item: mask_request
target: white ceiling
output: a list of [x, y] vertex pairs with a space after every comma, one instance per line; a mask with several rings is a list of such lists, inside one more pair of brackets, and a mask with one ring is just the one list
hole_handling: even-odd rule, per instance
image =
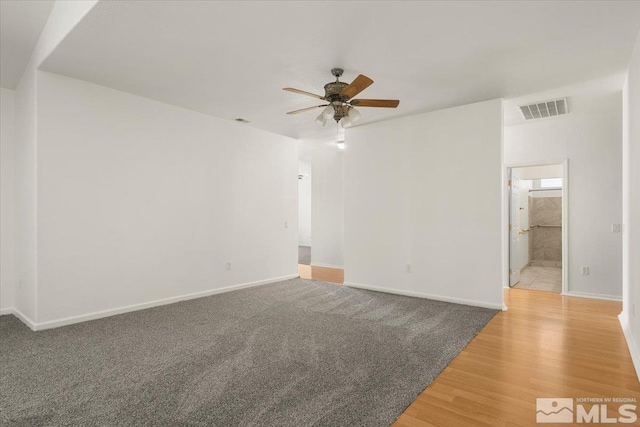
[[15, 89], [41, 33], [54, 4], [54, 1], [32, 0], [0, 0], [0, 86], [9, 89]]
[[337, 65], [345, 69], [344, 81], [350, 82], [358, 73], [366, 74], [376, 82], [358, 97], [401, 99], [399, 109], [362, 108], [360, 124], [499, 97], [512, 98], [574, 83], [609, 77], [620, 87], [640, 25], [640, 2], [274, 2], [138, 1], [120, 2], [100, 1], [42, 65], [44, 69], [227, 119], [242, 117], [252, 122], [248, 125], [299, 139], [321, 141], [335, 138], [336, 126], [319, 127], [313, 120], [320, 111], [288, 116], [285, 112], [318, 104], [316, 99], [281, 91], [285, 85], [321, 94], [323, 85], [332, 80], [329, 70]]

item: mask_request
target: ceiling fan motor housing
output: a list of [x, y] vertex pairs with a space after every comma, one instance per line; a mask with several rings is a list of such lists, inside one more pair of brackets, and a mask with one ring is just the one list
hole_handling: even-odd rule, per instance
[[349, 84], [337, 81], [328, 83], [324, 86], [325, 92], [325, 99], [330, 102], [337, 102], [335, 101], [345, 102], [347, 99], [347, 97], [339, 95], [345, 88], [349, 86]]
[[341, 96], [340, 94], [349, 84], [337, 81], [328, 83], [324, 86], [325, 92], [325, 98], [333, 107], [335, 112], [334, 116], [334, 120], [339, 121], [343, 117], [348, 114], [347, 109], [344, 105], [348, 99], [346, 96]]

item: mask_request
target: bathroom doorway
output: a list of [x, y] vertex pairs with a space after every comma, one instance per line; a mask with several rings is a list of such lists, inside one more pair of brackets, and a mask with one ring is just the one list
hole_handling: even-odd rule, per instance
[[543, 165], [514, 167], [509, 167], [509, 287], [520, 289], [563, 293], [566, 288], [566, 205], [565, 201], [567, 184], [564, 164]]

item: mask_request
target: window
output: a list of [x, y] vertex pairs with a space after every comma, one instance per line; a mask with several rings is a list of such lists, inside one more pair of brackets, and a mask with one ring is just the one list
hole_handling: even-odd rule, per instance
[[562, 188], [562, 178], [549, 178], [545, 179], [541, 179], [540, 182], [540, 187], [541, 189], [548, 188]]

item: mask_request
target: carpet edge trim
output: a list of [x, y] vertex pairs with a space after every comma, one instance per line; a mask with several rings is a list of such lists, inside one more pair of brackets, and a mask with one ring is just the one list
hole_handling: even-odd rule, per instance
[[505, 310], [506, 307], [501, 303], [492, 303], [480, 301], [470, 300], [446, 296], [409, 291], [387, 288], [365, 284], [350, 282], [344, 282], [344, 286], [380, 292], [395, 294], [406, 296], [422, 298], [459, 304], [478, 307], [500, 310]]
[[496, 312], [484, 325], [484, 326], [477, 331], [475, 333], [471, 338], [460, 350], [437, 374], [422, 391], [419, 392], [411, 402], [411, 403], [402, 410], [401, 414], [397, 416], [393, 423], [398, 422], [399, 418], [403, 416], [409, 407], [416, 403], [418, 399], [438, 378], [447, 368], [471, 343], [480, 333], [500, 312]]

